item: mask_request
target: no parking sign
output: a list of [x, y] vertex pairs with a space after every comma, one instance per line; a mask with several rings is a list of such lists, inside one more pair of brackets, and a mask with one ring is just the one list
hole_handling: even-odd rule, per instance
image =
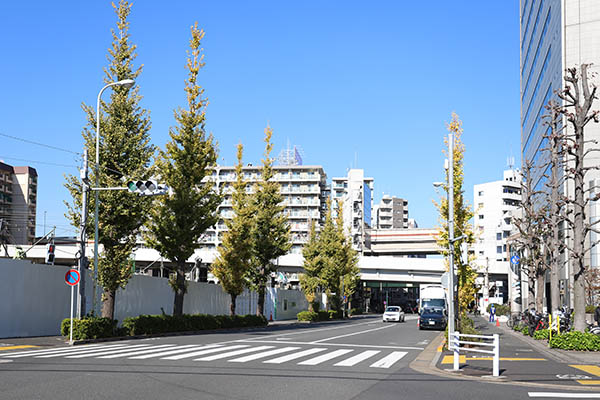
[[80, 273], [75, 269], [70, 269], [65, 275], [65, 283], [70, 286], [74, 286], [78, 284], [80, 280]]

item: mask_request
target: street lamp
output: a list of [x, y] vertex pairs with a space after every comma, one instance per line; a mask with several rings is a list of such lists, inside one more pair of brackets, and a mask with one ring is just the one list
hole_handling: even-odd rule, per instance
[[[99, 178], [99, 159], [100, 115], [100, 104], [101, 96], [104, 90], [112, 86], [121, 86], [130, 89], [136, 82], [132, 79], [124, 79], [119, 81], [110, 83], [106, 85], [100, 90], [97, 98], [96, 129], [96, 158], [95, 163], [96, 187], [100, 187]], [[98, 258], [98, 222], [99, 200], [99, 195], [98, 191], [95, 191], [95, 218], [94, 251], [94, 279], [93, 302], [93, 311], [95, 312], [96, 305], [97, 291]]]

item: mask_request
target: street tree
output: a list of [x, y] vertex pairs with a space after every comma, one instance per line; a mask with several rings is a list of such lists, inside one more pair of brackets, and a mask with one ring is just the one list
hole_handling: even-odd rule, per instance
[[[446, 170], [446, 181], [443, 186], [447, 194], [449, 190], [449, 179], [453, 179], [454, 189], [453, 193], [454, 199], [454, 221], [455, 237], [463, 236], [463, 238], [454, 242], [453, 247], [458, 289], [457, 293], [458, 301], [458, 309], [456, 313], [457, 318], [462, 319], [462, 313], [466, 312], [468, 306], [473, 299], [478, 289], [475, 283], [477, 273], [471, 265], [471, 260], [460, 256], [462, 243], [470, 244], [474, 243], [474, 235], [469, 222], [473, 216], [471, 208], [464, 198], [463, 184], [464, 180], [464, 159], [465, 147], [461, 140], [461, 136], [463, 132], [461, 121], [456, 113], [452, 113], [452, 120], [447, 124], [447, 128], [454, 136], [454, 148], [450, 150], [447, 138], [443, 139], [446, 147], [443, 153], [447, 156], [453, 151], [453, 177], [448, 177], [448, 170]], [[439, 212], [439, 223], [437, 244], [442, 249], [441, 253], [446, 257], [446, 267], [449, 271], [448, 257], [449, 241], [449, 227], [448, 223], [449, 213], [448, 195], [439, 202], [434, 202]]]
[[183, 311], [183, 303], [186, 290], [185, 274], [188, 267], [187, 261], [194, 253], [201, 235], [218, 221], [217, 209], [221, 201], [221, 195], [213, 190], [213, 182], [209, 178], [216, 164], [217, 156], [216, 144], [212, 134], [207, 134], [205, 128], [205, 112], [207, 101], [203, 96], [204, 91], [197, 82], [199, 70], [204, 66], [201, 42], [205, 33], [197, 27], [197, 23], [191, 27], [190, 54], [185, 68], [189, 71], [185, 84], [188, 104], [188, 109], [178, 109], [174, 114], [178, 125], [169, 131], [171, 141], [166, 144], [166, 149], [159, 152], [154, 169], [161, 180], [170, 188], [169, 195], [156, 197], [149, 216], [147, 238], [148, 244], [176, 265], [175, 277], [170, 281], [174, 291], [173, 315], [181, 315]]
[[585, 312], [585, 274], [588, 267], [584, 261], [590, 251], [597, 243], [590, 243], [589, 236], [591, 232], [599, 233], [597, 226], [600, 220], [590, 222], [587, 213], [590, 202], [600, 200], [600, 195], [591, 195], [597, 192], [597, 188], [593, 185], [585, 185], [585, 180], [589, 171], [600, 169], [597, 163], [588, 161], [591, 153], [599, 151], [596, 140], [591, 140], [585, 136], [585, 129], [588, 123], [600, 121], [600, 111], [591, 109], [597, 97], [597, 86], [590, 81], [589, 65], [583, 63], [580, 68], [568, 68], [565, 77], [565, 88], [557, 94], [564, 102], [560, 109], [571, 129], [565, 131], [561, 145], [565, 152], [565, 172], [567, 183], [572, 188], [564, 198], [566, 203], [564, 218], [569, 228], [571, 238], [566, 242], [571, 266], [573, 281], [574, 307], [574, 329], [578, 331], [584, 331], [586, 327]]
[[252, 227], [253, 208], [251, 207], [249, 195], [246, 191], [247, 183], [243, 177], [243, 146], [240, 142], [237, 147], [237, 164], [235, 168], [236, 180], [233, 186], [234, 190], [232, 194], [232, 206], [234, 214], [232, 218], [225, 221], [228, 229], [224, 234], [222, 242], [218, 249], [218, 255], [211, 267], [211, 271], [225, 291], [231, 296], [230, 314], [235, 316], [236, 308], [236, 298], [244, 291], [246, 284], [246, 276], [252, 266], [252, 246], [250, 234]]
[[[134, 178], [143, 179], [148, 177], [148, 167], [155, 148], [150, 144], [149, 130], [151, 125], [148, 112], [139, 105], [142, 97], [138, 87], [113, 86], [109, 102], [100, 101], [100, 115], [96, 115], [94, 107], [85, 104], [81, 105], [87, 117], [87, 124], [83, 129], [82, 135], [91, 159], [95, 159], [96, 125], [96, 118], [100, 118], [99, 157], [99, 181], [102, 187], [121, 187], [126, 179]], [[103, 248], [98, 267], [98, 281], [103, 289], [102, 302], [102, 316], [114, 319], [115, 296], [117, 289], [125, 287], [132, 274], [132, 269], [129, 260], [136, 242], [136, 237], [146, 217], [150, 203], [148, 199], [133, 195], [125, 191], [112, 190], [99, 192], [98, 241]], [[137, 79], [142, 71], [142, 66], [134, 69], [133, 62], [136, 57], [136, 46], [130, 42], [128, 17], [132, 6], [127, 0], [120, 0], [118, 5], [113, 4], [117, 17], [117, 29], [111, 31], [113, 40], [108, 52], [108, 67], [104, 69], [104, 83], [106, 84], [126, 79]], [[67, 175], [65, 185], [72, 197], [71, 202], [65, 202], [67, 209], [66, 217], [78, 228], [80, 221], [81, 199], [81, 186], [77, 176]], [[94, 219], [91, 214], [95, 207], [94, 199], [91, 195], [86, 230], [88, 237], [94, 237]], [[90, 182], [96, 182], [96, 168], [90, 174]]]
[[321, 279], [321, 274], [326, 260], [321, 250], [321, 242], [316, 228], [316, 224], [313, 219], [311, 223], [308, 241], [303, 247], [302, 252], [304, 261], [303, 266], [304, 271], [300, 276], [300, 286], [309, 304], [309, 311], [318, 311], [320, 303], [318, 297], [320, 288], [324, 285]]
[[254, 210], [254, 221], [251, 233], [251, 240], [253, 244], [253, 268], [249, 271], [248, 278], [252, 286], [258, 292], [257, 315], [264, 315], [264, 305], [267, 282], [270, 278], [271, 274], [276, 271], [277, 267], [274, 262], [277, 258], [287, 253], [291, 247], [290, 236], [290, 229], [287, 218], [284, 212], [285, 207], [281, 204], [283, 200], [280, 191], [280, 185], [274, 181], [273, 160], [270, 156], [273, 146], [271, 140], [273, 132], [268, 125], [265, 131], [265, 150], [260, 180], [255, 186], [251, 203]]

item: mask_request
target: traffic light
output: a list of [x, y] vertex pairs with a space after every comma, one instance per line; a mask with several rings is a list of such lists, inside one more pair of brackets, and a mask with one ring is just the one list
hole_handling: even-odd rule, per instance
[[168, 193], [168, 186], [164, 184], [157, 183], [157, 181], [153, 179], [142, 181], [143, 180], [134, 181], [129, 181], [127, 184], [128, 189], [133, 193], [137, 193], [141, 196], [163, 195]]
[[55, 254], [55, 244], [53, 243], [48, 243], [46, 247], [47, 249], [47, 251], [45, 259], [45, 263], [48, 264], [54, 264]]

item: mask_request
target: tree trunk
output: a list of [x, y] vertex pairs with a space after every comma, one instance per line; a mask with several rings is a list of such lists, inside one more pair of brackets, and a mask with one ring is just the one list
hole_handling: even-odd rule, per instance
[[230, 315], [232, 316], [236, 315], [236, 303], [237, 295], [233, 294], [231, 294]]
[[537, 273], [536, 276], [536, 295], [535, 299], [536, 307], [536, 311], [539, 313], [543, 313], [543, 303], [545, 283], [544, 274], [542, 273]]
[[174, 292], [174, 300], [173, 315], [183, 315], [183, 306], [185, 291], [185, 262], [178, 262], [176, 269], [176, 278]]
[[554, 108], [552, 111], [552, 127], [553, 131], [551, 139], [552, 143], [551, 150], [551, 192], [550, 211], [552, 236], [551, 237], [551, 262], [550, 266], [551, 296], [551, 305], [553, 310], [557, 310], [561, 307], [560, 300], [558, 271], [559, 267], [560, 253], [559, 199], [558, 180], [559, 155], [558, 153], [559, 145], [557, 137], [555, 121], [559, 118]]
[[262, 316], [264, 316], [264, 310], [265, 294], [266, 288], [265, 290], [265, 285], [263, 282], [258, 288], [257, 312], [257, 315]]
[[[585, 212], [584, 185], [584, 166], [583, 153], [584, 149], [583, 134], [583, 124], [581, 124], [581, 128], [575, 127], [575, 140], [578, 145], [574, 159], [574, 168], [575, 172], [574, 181], [574, 200], [573, 207], [574, 215], [573, 238], [573, 253], [572, 262], [574, 282], [573, 281], [574, 299], [574, 315], [573, 326], [576, 331], [584, 332], [586, 327], [585, 314], [585, 267], [584, 263], [585, 247], [585, 240], [586, 232], [584, 231], [586, 222]], [[585, 69], [581, 73], [586, 74]]]
[[103, 294], [102, 311], [102, 317], [108, 318], [112, 320], [114, 319], [114, 313], [115, 301], [116, 291], [108, 290], [104, 290]]

